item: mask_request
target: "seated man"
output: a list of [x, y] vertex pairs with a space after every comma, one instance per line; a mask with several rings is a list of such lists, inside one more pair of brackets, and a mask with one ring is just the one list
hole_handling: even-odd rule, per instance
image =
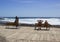
[[50, 24], [46, 21], [48, 20], [45, 20], [44, 24], [44, 28], [45, 26], [47, 30], [48, 27], [50, 27]]

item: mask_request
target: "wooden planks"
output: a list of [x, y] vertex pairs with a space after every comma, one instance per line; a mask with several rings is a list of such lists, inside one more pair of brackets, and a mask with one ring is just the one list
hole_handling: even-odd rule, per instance
[[[12, 42], [20, 42], [21, 41], [22, 42], [26, 42], [24, 41], [29, 42], [41, 42], [39, 41], [44, 42], [60, 42], [60, 28], [50, 28], [50, 30], [46, 31], [48, 30], [38, 30], [40, 31], [34, 30], [34, 27], [22, 27], [18, 29], [6, 29], [2, 27], [0, 27], [1, 31], [0, 29], [0, 34], [1, 32], [3, 36], [4, 35], [6, 38], [7, 39]], [[13, 40], [14, 40], [15, 41], [13, 41]]]

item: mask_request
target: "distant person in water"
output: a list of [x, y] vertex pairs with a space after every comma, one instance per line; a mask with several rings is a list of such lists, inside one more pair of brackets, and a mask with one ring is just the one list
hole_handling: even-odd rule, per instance
[[19, 24], [19, 19], [16, 15], [15, 20], [16, 28]]

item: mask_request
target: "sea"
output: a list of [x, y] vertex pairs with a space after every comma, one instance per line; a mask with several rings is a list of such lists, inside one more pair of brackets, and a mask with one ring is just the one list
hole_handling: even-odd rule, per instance
[[[60, 17], [19, 17], [19, 23], [32, 24], [38, 23], [36, 22], [39, 20], [43, 20], [43, 23], [47, 20], [49, 24], [54, 25], [60, 25]], [[15, 17], [0, 17], [0, 23], [13, 22], [15, 21]]]

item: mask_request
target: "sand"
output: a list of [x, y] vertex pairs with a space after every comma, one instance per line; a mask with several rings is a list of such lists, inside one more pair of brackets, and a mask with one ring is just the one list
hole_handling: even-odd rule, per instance
[[[1, 36], [0, 39], [2, 39], [2, 40], [0, 40], [0, 42], [60, 42], [60, 28], [51, 27], [50, 30], [47, 30], [44, 27], [42, 27], [42, 30], [34, 30], [34, 27], [29, 27], [29, 26], [19, 26], [18, 29], [11, 29], [11, 28], [16, 28], [12, 26], [13, 27], [9, 26], [9, 28], [6, 28], [6, 26], [0, 26], [0, 34]], [[6, 39], [3, 39], [3, 37]], [[6, 40], [4, 41], [4, 40]], [[2, 37], [2, 38], [1, 37]], [[2, 41], [3, 40], [3, 41]]]

